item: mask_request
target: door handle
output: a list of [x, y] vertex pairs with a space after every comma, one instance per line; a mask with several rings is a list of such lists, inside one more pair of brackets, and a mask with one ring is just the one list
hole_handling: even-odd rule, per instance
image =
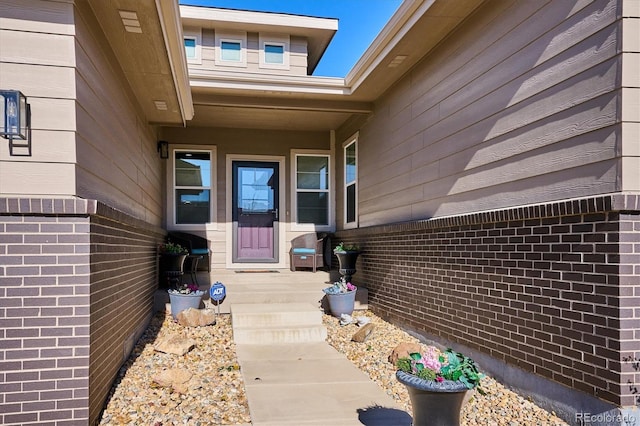
[[279, 216], [279, 211], [277, 207], [274, 211], [275, 219], [276, 220], [278, 220], [279, 219], [278, 214]]

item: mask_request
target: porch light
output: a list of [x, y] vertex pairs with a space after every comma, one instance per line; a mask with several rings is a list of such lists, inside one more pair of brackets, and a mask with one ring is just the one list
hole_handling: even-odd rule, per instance
[[168, 142], [164, 141], [158, 141], [157, 146], [157, 150], [160, 154], [160, 158], [163, 159], [168, 159], [169, 155], [168, 144]]
[[0, 116], [2, 120], [2, 127], [0, 127], [0, 136], [10, 141], [10, 154], [14, 155], [14, 148], [27, 148], [27, 154], [15, 154], [16, 155], [31, 155], [31, 127], [30, 106], [27, 102], [27, 98], [18, 90], [0, 90], [0, 95], [2, 98], [0, 101]]

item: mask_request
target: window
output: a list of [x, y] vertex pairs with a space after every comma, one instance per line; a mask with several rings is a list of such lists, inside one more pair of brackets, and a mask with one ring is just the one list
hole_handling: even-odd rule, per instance
[[174, 168], [174, 192], [173, 196], [174, 206], [174, 225], [185, 225], [204, 224], [212, 221], [213, 206], [211, 201], [213, 173], [212, 175], [213, 151], [197, 151], [175, 150], [173, 158]]
[[357, 226], [357, 138], [352, 140], [344, 146], [344, 181], [345, 185], [344, 190], [344, 217], [345, 225]]
[[289, 69], [290, 45], [290, 39], [288, 35], [260, 33], [259, 36], [260, 56], [259, 64], [260, 68]]
[[226, 61], [241, 62], [241, 55], [242, 51], [240, 42], [230, 41], [222, 41], [220, 46], [221, 52], [220, 56], [222, 61]]
[[184, 40], [185, 50], [187, 59], [195, 59], [196, 57], [196, 43], [197, 45], [195, 38], [185, 37]]
[[247, 41], [247, 36], [246, 32], [238, 31], [215, 31], [215, 62], [218, 66], [247, 67], [247, 53], [246, 49]]
[[201, 42], [201, 29], [197, 28], [198, 29], [193, 28], [191, 29], [184, 29], [184, 35], [183, 40], [187, 62], [191, 64], [202, 64], [201, 49], [202, 49]]
[[297, 154], [295, 157], [295, 180], [296, 202], [296, 223], [301, 224], [312, 224], [320, 226], [329, 226], [330, 222], [329, 184], [330, 180], [330, 159], [329, 155], [315, 155]]
[[264, 51], [265, 59], [265, 63], [270, 64], [277, 64], [281, 65], [284, 64], [284, 46], [280, 45], [270, 44], [265, 44]]

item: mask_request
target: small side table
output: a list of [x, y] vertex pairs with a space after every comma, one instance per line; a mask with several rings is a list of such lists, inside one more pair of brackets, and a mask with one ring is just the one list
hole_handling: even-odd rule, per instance
[[197, 272], [198, 264], [201, 259], [203, 259], [203, 256], [199, 255], [188, 255], [186, 259], [190, 261], [189, 267], [189, 271], [191, 278], [193, 284], [199, 285], [197, 281]]

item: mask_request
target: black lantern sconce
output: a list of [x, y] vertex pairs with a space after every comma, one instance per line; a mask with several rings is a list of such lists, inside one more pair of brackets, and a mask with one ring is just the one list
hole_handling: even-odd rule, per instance
[[168, 159], [169, 155], [168, 142], [164, 141], [158, 141], [157, 146], [157, 150], [160, 154], [160, 158], [163, 159]]
[[[3, 121], [0, 130], [0, 136], [9, 140], [10, 155], [23, 156], [31, 156], [31, 125], [30, 106], [27, 102], [27, 98], [18, 90], [0, 90], [0, 95], [2, 98], [0, 101], [0, 117]], [[15, 148], [25, 148], [27, 153], [14, 153]]]

